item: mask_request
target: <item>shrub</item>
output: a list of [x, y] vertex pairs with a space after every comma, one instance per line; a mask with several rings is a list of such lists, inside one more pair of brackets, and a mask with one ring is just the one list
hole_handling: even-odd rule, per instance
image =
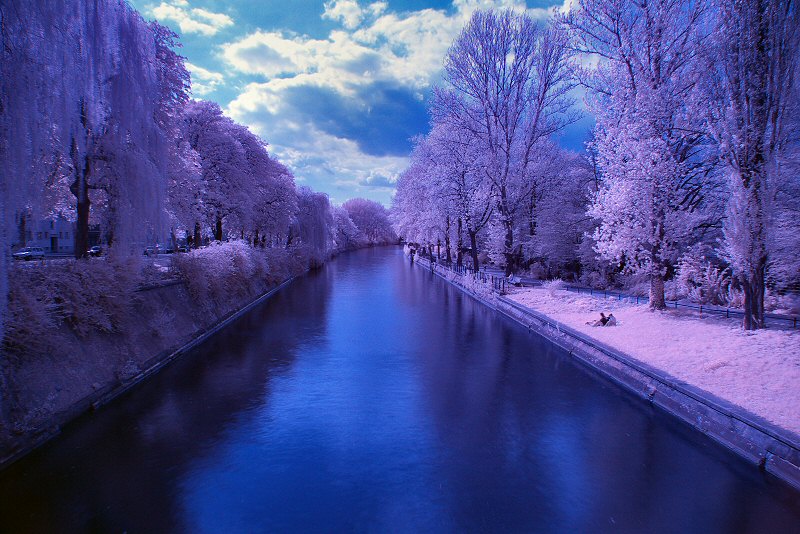
[[566, 285], [564, 281], [560, 279], [556, 279], [552, 280], [546, 281], [542, 284], [543, 289], [545, 289], [551, 297], [555, 297], [557, 292], [564, 289]]
[[4, 340], [6, 347], [15, 352], [25, 351], [40, 352], [47, 351], [55, 341], [48, 335], [43, 335], [63, 322], [81, 337], [86, 337], [91, 331], [117, 332], [130, 311], [134, 296], [134, 290], [140, 280], [139, 263], [135, 258], [116, 260], [109, 258], [102, 260], [76, 261], [72, 260], [50, 261], [43, 264], [13, 266], [9, 273], [10, 285], [7, 328]]
[[800, 314], [800, 295], [790, 293], [780, 294], [767, 288], [765, 299], [765, 309], [769, 311], [794, 315]]
[[734, 292], [731, 287], [731, 281], [730, 270], [726, 268], [720, 268], [703, 258], [698, 258], [691, 256], [685, 256], [678, 266], [678, 273], [676, 279], [683, 292], [690, 300], [703, 304], [729, 305], [734, 297]]
[[304, 258], [282, 248], [253, 248], [243, 241], [231, 241], [223, 243], [216, 242], [205, 248], [194, 250], [186, 254], [177, 255], [173, 259], [171, 268], [174, 274], [184, 282], [190, 294], [195, 301], [210, 310], [239, 303], [242, 298], [249, 297], [261, 292], [268, 287], [279, 283], [302, 270], [301, 266]]

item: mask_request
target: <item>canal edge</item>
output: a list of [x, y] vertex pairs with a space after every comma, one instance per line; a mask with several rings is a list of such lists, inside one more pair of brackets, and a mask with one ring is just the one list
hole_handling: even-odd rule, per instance
[[81, 416], [98, 409], [124, 394], [145, 380], [199, 345], [249, 312], [295, 280], [298, 276], [292, 276], [254, 299], [242, 307], [227, 314], [211, 326], [197, 330], [194, 337], [177, 348], [166, 349], [146, 362], [145, 368], [135, 375], [123, 381], [118, 381], [98, 390], [75, 403], [68, 409], [55, 415], [33, 436], [0, 458], [0, 471], [2, 471], [59, 435], [63, 427]]
[[692, 427], [739, 456], [751, 464], [783, 481], [795, 489], [800, 491], [800, 437], [762, 419], [738, 406], [728, 402], [635, 359], [631, 356], [593, 339], [541, 313], [518, 304], [505, 297], [495, 294], [489, 299], [452, 279], [423, 258], [417, 258], [415, 262], [488, 307], [497, 311], [526, 328], [544, 337], [564, 350], [578, 361], [603, 377]]

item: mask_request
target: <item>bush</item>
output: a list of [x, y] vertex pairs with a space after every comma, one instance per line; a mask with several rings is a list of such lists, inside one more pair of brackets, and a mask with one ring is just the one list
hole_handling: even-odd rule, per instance
[[677, 301], [683, 299], [687, 297], [684, 287], [680, 284], [674, 279], [672, 279], [665, 282], [665, 296], [666, 300], [673, 301]]
[[566, 285], [564, 281], [560, 279], [553, 279], [555, 280], [545, 281], [542, 285], [543, 289], [545, 289], [551, 297], [555, 297], [557, 292], [564, 289]]
[[9, 292], [7, 328], [4, 342], [10, 351], [27, 351], [40, 352], [50, 350], [51, 336], [42, 335], [63, 322], [80, 336], [85, 338], [91, 331], [117, 332], [128, 315], [133, 302], [134, 290], [140, 281], [139, 264], [135, 258], [117, 261], [108, 258], [104, 260], [76, 261], [72, 260], [54, 261], [33, 265], [16, 265], [9, 271]]
[[207, 309], [211, 310], [240, 303], [242, 299], [253, 296], [301, 271], [303, 258], [281, 248], [253, 248], [243, 241], [232, 241], [222, 243], [216, 242], [207, 247], [173, 257], [171, 269], [176, 276], [184, 282], [192, 298]]
[[721, 268], [713, 264], [704, 258], [697, 258], [688, 256], [683, 258], [679, 265], [676, 280], [683, 293], [692, 301], [703, 304], [728, 305], [735, 296], [731, 284], [730, 270], [726, 268]]
[[793, 315], [800, 315], [800, 295], [790, 293], [780, 294], [767, 288], [767, 290], [765, 297], [765, 309], [772, 312], [779, 313], [783, 313]]
[[227, 304], [252, 293], [256, 284], [262, 285], [268, 269], [265, 255], [257, 254], [248, 245], [241, 241], [215, 242], [208, 247], [195, 250], [174, 257], [171, 266], [172, 270], [185, 284], [192, 298], [206, 307], [213, 308]]

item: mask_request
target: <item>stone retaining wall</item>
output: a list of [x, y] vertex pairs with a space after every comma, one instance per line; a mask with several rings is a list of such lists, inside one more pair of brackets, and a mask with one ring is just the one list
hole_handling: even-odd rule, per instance
[[686, 423], [767, 472], [800, 489], [800, 437], [768, 422], [735, 405], [671, 376], [663, 371], [643, 363], [628, 355], [589, 337], [580, 332], [500, 295], [487, 298], [461, 283], [451, 275], [451, 271], [437, 267], [423, 258], [416, 261], [420, 266], [435, 273], [478, 300], [558, 345], [570, 355], [612, 381]]
[[85, 412], [98, 408], [136, 385], [261, 303], [294, 279], [290, 279], [238, 307], [223, 308], [210, 312], [194, 303], [183, 284], [179, 282], [166, 283], [140, 289], [133, 315], [123, 334], [96, 334], [87, 339], [79, 339], [66, 326], [49, 334], [59, 339], [58, 350], [45, 356], [40, 355], [15, 364], [11, 375], [6, 377], [7, 389], [2, 392], [11, 409], [13, 428], [0, 429], [0, 468], [13, 462], [58, 434], [62, 426]]

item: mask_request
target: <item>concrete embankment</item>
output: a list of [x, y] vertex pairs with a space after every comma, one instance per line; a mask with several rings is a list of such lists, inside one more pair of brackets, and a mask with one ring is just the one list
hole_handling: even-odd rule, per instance
[[5, 381], [3, 400], [9, 408], [9, 428], [0, 429], [0, 468], [11, 463], [58, 434], [62, 426], [85, 412], [95, 409], [120, 395], [255, 307], [290, 282], [292, 278], [251, 298], [244, 298], [237, 304], [209, 308], [198, 304], [192, 299], [184, 284], [177, 281], [141, 288], [134, 300], [132, 315], [120, 333], [98, 333], [82, 339], [64, 325], [46, 334], [57, 341], [57, 350], [47, 354], [14, 361]]
[[800, 489], [800, 437], [759, 418], [746, 410], [671, 376], [663, 370], [649, 366], [614, 348], [599, 342], [547, 316], [523, 306], [505, 297], [483, 288], [484, 284], [479, 284], [420, 258], [415, 261], [420, 267], [435, 273], [483, 303], [548, 339], [565, 350], [568, 355], [639, 397], [681, 420], [765, 471]]

